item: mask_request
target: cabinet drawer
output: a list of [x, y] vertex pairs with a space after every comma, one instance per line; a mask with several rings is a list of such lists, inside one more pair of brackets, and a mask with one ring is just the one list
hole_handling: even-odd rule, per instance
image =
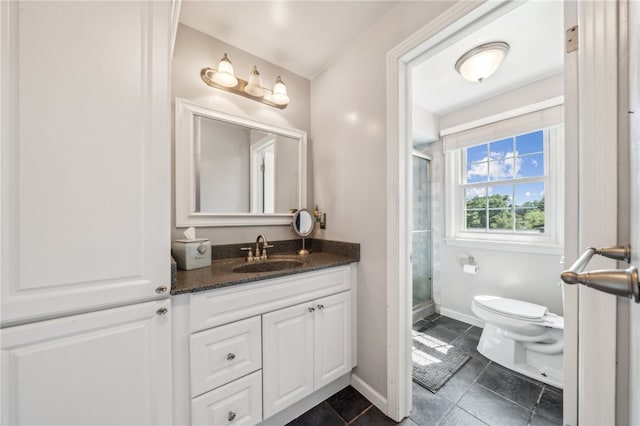
[[229, 287], [195, 294], [191, 294], [191, 331], [194, 332], [241, 319], [261, 314], [321, 297], [351, 289], [352, 266], [348, 265], [339, 267], [310, 272], [272, 279], [264, 280], [249, 284]]
[[262, 365], [261, 346], [261, 321], [260, 316], [250, 318], [190, 335], [191, 361], [191, 397], [196, 396], [260, 369]]
[[254, 425], [262, 421], [262, 383], [261, 370], [193, 399], [192, 404], [192, 425], [210, 425], [214, 426], [231, 425], [240, 425], [247, 426]]

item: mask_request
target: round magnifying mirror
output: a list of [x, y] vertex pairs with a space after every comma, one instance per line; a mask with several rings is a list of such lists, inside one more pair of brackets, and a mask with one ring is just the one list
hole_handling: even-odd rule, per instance
[[314, 220], [313, 216], [309, 210], [305, 209], [300, 209], [294, 214], [292, 224], [295, 233], [302, 237], [302, 249], [297, 253], [301, 255], [305, 255], [310, 252], [305, 248], [305, 237], [311, 234], [314, 228]]
[[300, 236], [305, 237], [311, 234], [313, 230], [314, 226], [313, 216], [312, 216], [311, 212], [306, 209], [300, 209], [294, 215], [292, 224], [295, 232]]

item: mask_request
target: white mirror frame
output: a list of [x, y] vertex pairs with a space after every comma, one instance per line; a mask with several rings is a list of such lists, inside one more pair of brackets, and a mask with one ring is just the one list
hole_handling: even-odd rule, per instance
[[294, 213], [227, 213], [195, 212], [196, 198], [195, 189], [194, 138], [194, 116], [202, 116], [226, 122], [292, 138], [300, 141], [300, 148], [298, 152], [299, 181], [298, 190], [298, 210], [306, 205], [307, 189], [307, 132], [295, 129], [287, 129], [256, 121], [250, 118], [237, 116], [223, 112], [176, 97], [175, 104], [175, 198], [176, 227], [199, 226], [248, 226], [271, 225], [290, 225]]

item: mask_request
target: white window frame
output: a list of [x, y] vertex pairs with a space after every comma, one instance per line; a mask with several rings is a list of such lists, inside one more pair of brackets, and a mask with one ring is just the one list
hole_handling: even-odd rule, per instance
[[[552, 254], [563, 254], [563, 211], [564, 181], [563, 176], [564, 131], [562, 123], [553, 125], [529, 128], [525, 131], [515, 132], [505, 137], [516, 136], [543, 129], [544, 137], [544, 147], [545, 219], [545, 232], [538, 234], [503, 231], [475, 231], [465, 229], [465, 182], [466, 165], [465, 158], [466, 148], [503, 139], [504, 137], [477, 140], [445, 151], [445, 204], [447, 212], [446, 217], [446, 243], [451, 246], [475, 248], [490, 248], [502, 250]], [[487, 185], [516, 182], [509, 181], [486, 182]], [[501, 124], [508, 124], [508, 120], [501, 120]]]

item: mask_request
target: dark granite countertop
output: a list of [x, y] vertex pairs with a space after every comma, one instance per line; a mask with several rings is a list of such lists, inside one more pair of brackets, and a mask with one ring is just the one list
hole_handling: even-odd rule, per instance
[[[360, 260], [359, 244], [345, 243], [323, 240], [311, 240], [307, 245], [310, 249], [310, 254], [303, 256], [297, 254], [295, 246], [288, 242], [276, 242], [272, 244], [281, 250], [272, 250], [269, 254], [269, 260], [263, 261], [247, 262], [243, 257], [227, 257], [239, 252], [239, 247], [249, 246], [246, 244], [239, 244], [220, 246], [212, 246], [212, 263], [210, 267], [195, 269], [187, 271], [177, 270], [176, 279], [172, 282], [171, 295], [203, 291], [243, 284], [273, 278], [291, 275], [349, 264]], [[294, 268], [263, 272], [232, 272], [236, 267], [264, 267], [268, 268], [270, 263], [283, 262], [298, 262], [302, 264]]]

